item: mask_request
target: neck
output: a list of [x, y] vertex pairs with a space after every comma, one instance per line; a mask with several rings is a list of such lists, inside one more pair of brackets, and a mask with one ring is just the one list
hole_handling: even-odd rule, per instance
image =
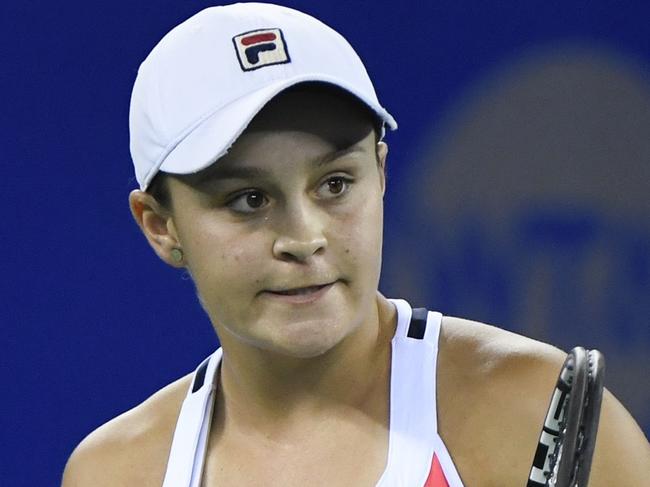
[[245, 353], [229, 353], [228, 343], [222, 342], [224, 351], [217, 400], [218, 414], [224, 414], [223, 420], [242, 428], [259, 431], [266, 431], [290, 428], [292, 424], [304, 424], [305, 420], [317, 421], [325, 415], [344, 414], [352, 410], [365, 412], [372, 415], [383, 410], [378, 404], [386, 404], [389, 387], [390, 363], [390, 345], [396, 322], [396, 310], [383, 296], [379, 295], [363, 323], [351, 334], [331, 350], [321, 356], [306, 359], [283, 356], [259, 349], [249, 350]]

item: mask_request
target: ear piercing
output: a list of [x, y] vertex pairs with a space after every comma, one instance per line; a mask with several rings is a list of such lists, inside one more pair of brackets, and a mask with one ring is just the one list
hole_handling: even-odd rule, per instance
[[180, 264], [183, 260], [184, 256], [182, 250], [178, 248], [173, 248], [170, 253], [171, 253], [171, 256], [175, 263]]

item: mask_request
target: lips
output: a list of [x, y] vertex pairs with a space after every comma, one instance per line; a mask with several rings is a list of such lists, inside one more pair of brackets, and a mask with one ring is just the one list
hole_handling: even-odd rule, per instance
[[332, 284], [333, 283], [326, 283], [328, 284], [310, 286], [291, 289], [285, 290], [269, 291], [275, 294], [290, 296], [299, 295], [307, 295], [318, 291], [323, 288]]
[[278, 302], [282, 302], [296, 305], [313, 303], [319, 300], [328, 293], [331, 288], [335, 285], [337, 281], [333, 281], [325, 284], [305, 286], [298, 287], [287, 289], [267, 290], [262, 294]]

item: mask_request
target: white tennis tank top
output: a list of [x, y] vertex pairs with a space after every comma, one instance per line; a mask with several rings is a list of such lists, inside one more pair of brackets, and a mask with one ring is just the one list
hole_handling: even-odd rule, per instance
[[[403, 299], [391, 299], [397, 309], [398, 321], [395, 335], [392, 342], [390, 401], [390, 423], [388, 457], [386, 467], [376, 487], [464, 487], [448, 451], [437, 430], [436, 387], [436, 370], [441, 314], [423, 309], [414, 309]], [[181, 409], [174, 434], [163, 487], [200, 487], [203, 467], [214, 403], [217, 371], [223, 352], [219, 349], [199, 365]]]

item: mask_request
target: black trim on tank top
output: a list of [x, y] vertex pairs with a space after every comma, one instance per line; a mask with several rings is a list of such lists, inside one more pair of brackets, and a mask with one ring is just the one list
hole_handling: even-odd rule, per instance
[[209, 362], [209, 357], [199, 366], [196, 372], [194, 382], [192, 388], [192, 393], [194, 393], [200, 389], [204, 385], [207, 369]]
[[423, 339], [426, 330], [426, 326], [428, 311], [426, 308], [417, 308], [412, 310], [412, 316], [407, 335], [408, 337], [418, 339]]

